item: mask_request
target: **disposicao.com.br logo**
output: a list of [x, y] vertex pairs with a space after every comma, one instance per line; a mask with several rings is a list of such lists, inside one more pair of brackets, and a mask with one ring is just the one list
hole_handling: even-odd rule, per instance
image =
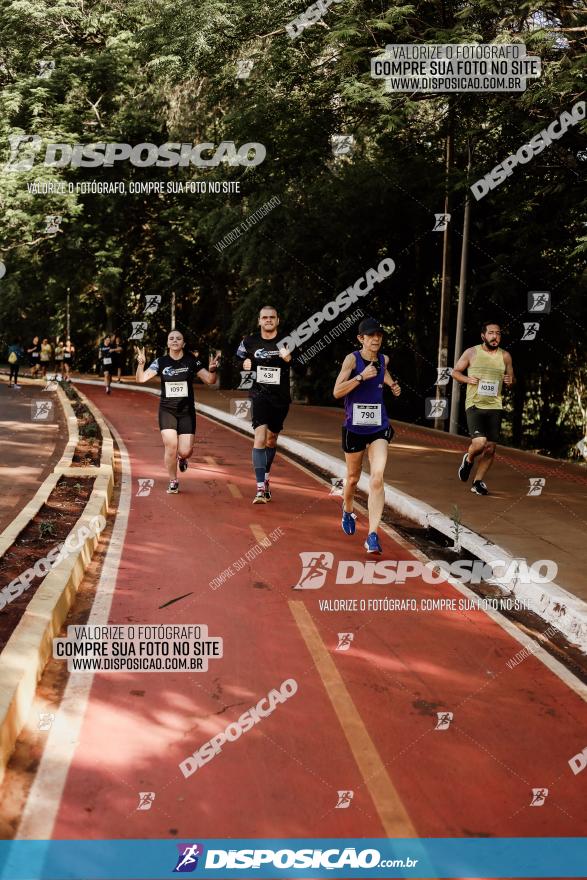
[[[201, 167], [216, 167], [222, 162], [235, 166], [253, 167], [262, 163], [266, 156], [265, 145], [255, 142], [246, 143], [239, 147], [232, 141], [224, 141], [217, 145], [207, 142], [201, 144], [168, 142], [158, 146], [152, 143], [131, 144], [98, 142], [87, 144], [47, 143], [41, 165], [57, 168], [71, 167], [78, 168], [112, 167], [117, 163], [127, 161], [137, 167], [156, 167], [160, 168], [196, 166]], [[8, 172], [30, 171], [41, 157], [43, 142], [39, 135], [14, 134], [9, 137], [10, 156], [3, 169]]]
[[366, 870], [381, 867], [413, 868], [417, 865], [418, 859], [407, 858], [390, 860], [383, 859], [378, 849], [359, 849], [355, 847], [329, 848], [303, 848], [295, 849], [286, 847], [277, 849], [208, 849], [204, 866], [206, 870], [217, 869], [233, 870], [242, 869], [262, 869], [266, 866], [278, 870], [297, 870], [319, 869], [330, 871], [347, 869]]

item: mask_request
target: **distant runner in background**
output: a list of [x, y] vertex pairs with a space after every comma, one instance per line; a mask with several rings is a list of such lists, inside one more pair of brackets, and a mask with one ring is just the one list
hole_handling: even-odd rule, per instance
[[32, 345], [26, 349], [29, 359], [29, 363], [31, 367], [31, 377], [35, 379], [40, 369], [40, 352], [41, 348], [39, 338], [38, 336], [33, 336]]
[[50, 368], [53, 353], [53, 349], [51, 344], [46, 337], [44, 338], [41, 344], [40, 351], [40, 360], [42, 376], [45, 378], [47, 373], [47, 369]]
[[70, 371], [72, 367], [75, 354], [75, 347], [69, 337], [65, 341], [64, 349], [63, 366], [64, 374], [64, 378], [66, 381], [70, 381]]
[[59, 336], [56, 341], [54, 352], [55, 368], [55, 373], [63, 376], [63, 365], [64, 345]]
[[18, 385], [18, 375], [21, 363], [23, 362], [24, 356], [24, 352], [19, 339], [16, 342], [8, 347], [9, 379], [9, 387], [13, 386], [15, 389], [19, 389], [21, 385]]
[[511, 355], [500, 347], [501, 331], [499, 324], [486, 322], [482, 325], [481, 334], [482, 344], [467, 349], [461, 356], [454, 367], [452, 375], [456, 381], [467, 385], [465, 407], [469, 433], [472, 439], [468, 450], [464, 455], [458, 473], [461, 482], [467, 482], [476, 459], [480, 458], [470, 492], [483, 496], [490, 493], [483, 479], [492, 465], [500, 432], [503, 409], [502, 398], [502, 385], [510, 386], [515, 382]]
[[164, 446], [164, 461], [169, 475], [168, 494], [176, 494], [180, 491], [177, 476], [177, 467], [182, 472], [186, 471], [194, 446], [196, 419], [193, 383], [196, 375], [206, 384], [215, 384], [217, 379], [218, 357], [211, 358], [206, 370], [199, 358], [186, 349], [185, 339], [181, 331], [173, 330], [168, 335], [167, 344], [169, 353], [155, 359], [145, 371], [145, 348], [136, 348], [137, 363], [136, 382], [143, 383], [158, 375], [161, 381], [161, 392], [159, 412], [159, 426]]
[[107, 335], [99, 347], [99, 356], [103, 372], [105, 389], [106, 393], [110, 395], [111, 391], [112, 369], [113, 356], [111, 348], [111, 337]]
[[393, 432], [383, 399], [384, 386], [388, 385], [395, 397], [401, 393], [401, 387], [388, 371], [389, 357], [380, 353], [383, 339], [383, 329], [376, 319], [367, 316], [358, 325], [358, 338], [362, 347], [345, 357], [332, 394], [337, 399], [344, 398], [345, 418], [342, 430], [342, 446], [345, 456], [347, 475], [345, 482], [341, 526], [346, 535], [354, 535], [356, 515], [352, 512], [355, 489], [360, 478], [364, 454], [367, 447], [370, 467], [369, 491], [368, 496], [369, 530], [364, 546], [369, 554], [382, 554], [382, 549], [378, 536], [378, 531], [384, 507], [384, 473], [387, 461], [389, 445]]
[[124, 347], [122, 343], [121, 336], [115, 336], [114, 344], [112, 348], [113, 360], [113, 369], [112, 374], [116, 377], [115, 382], [120, 383], [121, 381], [121, 377], [125, 359]]

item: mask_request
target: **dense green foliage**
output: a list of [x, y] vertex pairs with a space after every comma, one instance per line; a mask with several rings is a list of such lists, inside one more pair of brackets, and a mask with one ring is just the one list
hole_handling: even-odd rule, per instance
[[[305, 9], [305, 3], [202, 0], [173, 4], [163, 0], [0, 0], [0, 146], [7, 160], [9, 135], [38, 134], [45, 144], [207, 142], [263, 143], [268, 157], [259, 167], [140, 169], [126, 162], [109, 169], [43, 167], [26, 172], [0, 171], [0, 258], [8, 269], [0, 284], [2, 341], [63, 333], [67, 291], [72, 301], [72, 333], [83, 366], [92, 367], [99, 337], [107, 328], [128, 337], [132, 321], [141, 320], [146, 294], [160, 294], [162, 307], [150, 319], [146, 344], [160, 350], [169, 321], [172, 292], [177, 302], [177, 322], [201, 351], [217, 346], [230, 356], [242, 335], [254, 328], [257, 309], [268, 301], [279, 308], [284, 330], [298, 324], [388, 255], [396, 262], [396, 272], [359, 305], [382, 320], [390, 333], [386, 346], [404, 390], [396, 416], [424, 423], [424, 398], [434, 393], [443, 235], [433, 231], [435, 213], [443, 212], [446, 183], [451, 194], [453, 299], [450, 324], [454, 324], [468, 151], [472, 150], [471, 182], [487, 172], [586, 94], [583, 3], [487, 0], [470, 3], [346, 0], [332, 5], [321, 21], [291, 41], [283, 26]], [[518, 378], [507, 429], [510, 441], [564, 455], [587, 430], [587, 358], [580, 341], [585, 328], [585, 158], [582, 122], [473, 207], [465, 343], [476, 344], [481, 320], [499, 320]], [[390, 95], [370, 75], [370, 59], [391, 42], [488, 42], [518, 40], [543, 59], [543, 75], [522, 94]], [[40, 194], [27, 191], [28, 181], [182, 180], [239, 180], [241, 194]], [[298, 392], [312, 402], [328, 403], [337, 365], [354, 342], [349, 331], [314, 358]], [[543, 318], [537, 342], [521, 342], [528, 290], [552, 290], [552, 314]], [[213, 245], [275, 195], [282, 203], [222, 252]], [[333, 157], [331, 135], [352, 133], [356, 145], [351, 157]], [[445, 179], [445, 146], [450, 131], [454, 137], [454, 166]], [[52, 58], [56, 68], [49, 78], [38, 77], [38, 61]], [[43, 232], [49, 213], [64, 217], [58, 233]], [[238, 78], [238, 61], [253, 61], [249, 78]], [[237, 372], [226, 356], [223, 383], [233, 382]]]

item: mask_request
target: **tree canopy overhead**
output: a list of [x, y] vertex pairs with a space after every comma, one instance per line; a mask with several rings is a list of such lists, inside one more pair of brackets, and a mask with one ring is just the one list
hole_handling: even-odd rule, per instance
[[[447, 187], [451, 206], [452, 327], [454, 319], [466, 189], [585, 96], [585, 14], [580, 2], [373, 2], [342, 0], [329, 6], [322, 18], [292, 40], [285, 27], [306, 9], [305, 3], [202, 0], [171, 4], [165, 1], [0, 0], [0, 140], [3, 162], [9, 160], [9, 137], [35, 135], [43, 142], [32, 170], [0, 172], [0, 257], [7, 270], [0, 283], [0, 319], [3, 339], [63, 333], [67, 292], [72, 301], [72, 331], [86, 367], [95, 360], [95, 343], [106, 329], [129, 335], [132, 321], [141, 320], [147, 294], [161, 295], [161, 308], [150, 319], [146, 345], [160, 347], [174, 293], [179, 324], [197, 344], [232, 351], [266, 301], [279, 307], [283, 328], [295, 327], [388, 255], [396, 262], [396, 272], [358, 305], [385, 323], [393, 370], [402, 380], [401, 417], [424, 424], [424, 399], [435, 391], [443, 236], [434, 230], [434, 215], [443, 212]], [[583, 121], [472, 206], [465, 345], [476, 343], [482, 320], [499, 320], [519, 378], [508, 429], [511, 441], [564, 455], [587, 430], [587, 359], [579, 342], [585, 327], [585, 125]], [[370, 73], [371, 59], [391, 43], [485, 43], [519, 41], [542, 60], [542, 73], [523, 93], [389, 94]], [[156, 144], [264, 144], [266, 160], [252, 167], [222, 162], [218, 167], [138, 167], [125, 160], [107, 168], [47, 167], [41, 163], [46, 145], [93, 143]], [[349, 331], [313, 359], [299, 393], [314, 402], [331, 403], [330, 390], [337, 366], [355, 339]], [[130, 193], [130, 183], [154, 181], [231, 181], [240, 184], [240, 193]], [[522, 341], [528, 290], [551, 290], [552, 308], [534, 342]], [[126, 193], [30, 192], [31, 181], [68, 185], [96, 180], [125, 183]], [[223, 249], [214, 246], [276, 196], [275, 206]], [[332, 136], [353, 136], [352, 154], [333, 155]], [[46, 232], [48, 215], [61, 216], [58, 232]], [[446, 175], [446, 139], [452, 138], [454, 158]]]

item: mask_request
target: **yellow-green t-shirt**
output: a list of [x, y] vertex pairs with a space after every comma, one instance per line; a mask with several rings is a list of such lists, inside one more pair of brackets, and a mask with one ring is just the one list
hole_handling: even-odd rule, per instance
[[502, 349], [498, 348], [493, 355], [484, 350], [482, 345], [477, 345], [474, 349], [473, 357], [467, 371], [468, 376], [477, 378], [480, 382], [475, 385], [467, 383], [465, 409], [475, 406], [481, 409], [502, 409], [502, 394], [503, 378], [506, 370]]

